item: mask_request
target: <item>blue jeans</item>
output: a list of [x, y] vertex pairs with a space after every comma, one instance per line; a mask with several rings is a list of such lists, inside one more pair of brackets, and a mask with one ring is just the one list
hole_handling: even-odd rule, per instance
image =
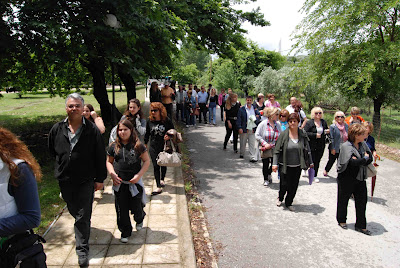
[[209, 107], [209, 121], [211, 124], [211, 117], [213, 120], [213, 124], [216, 124], [216, 107]]

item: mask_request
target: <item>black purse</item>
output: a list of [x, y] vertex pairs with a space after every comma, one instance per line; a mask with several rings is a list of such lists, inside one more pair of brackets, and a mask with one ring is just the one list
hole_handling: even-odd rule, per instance
[[13, 236], [4, 242], [1, 247], [0, 254], [0, 267], [3, 268], [15, 267], [26, 268], [46, 268], [46, 255], [45, 255], [42, 243], [46, 242], [44, 238], [39, 235], [34, 233], [32, 229], [24, 233], [18, 234]]

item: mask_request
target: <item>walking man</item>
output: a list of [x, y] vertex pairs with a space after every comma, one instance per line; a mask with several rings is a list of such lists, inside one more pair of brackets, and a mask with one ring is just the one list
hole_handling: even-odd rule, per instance
[[236, 122], [240, 138], [240, 158], [244, 158], [245, 151], [246, 147], [247, 142], [249, 146], [250, 162], [257, 163], [257, 151], [255, 135], [255, 131], [257, 126], [260, 121], [260, 114], [258, 110], [254, 108], [252, 104], [253, 100], [252, 96], [246, 96], [246, 105], [242, 106], [239, 110], [237, 120]]
[[208, 94], [205, 90], [205, 86], [201, 86], [201, 90], [202, 91], [198, 92], [198, 101], [200, 109], [199, 122], [200, 124], [202, 121], [201, 117], [203, 114], [204, 123], [207, 124], [207, 106]]
[[84, 101], [82, 97], [77, 93], [72, 93], [66, 99], [66, 106], [67, 118], [53, 126], [49, 134], [48, 144], [51, 154], [56, 158], [55, 169], [55, 176], [58, 180], [62, 196], [66, 203], [70, 213], [75, 219], [74, 227], [76, 243], [76, 252], [78, 256], [78, 262], [80, 267], [88, 267], [89, 263], [88, 255], [89, 251], [90, 223], [92, 211], [92, 205], [95, 191], [103, 188], [103, 182], [107, 176], [105, 148], [100, 132], [95, 125], [82, 116]]

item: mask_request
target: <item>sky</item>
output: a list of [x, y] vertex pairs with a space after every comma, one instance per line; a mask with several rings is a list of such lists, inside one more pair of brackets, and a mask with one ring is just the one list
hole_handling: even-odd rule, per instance
[[289, 39], [291, 39], [291, 35], [295, 29], [296, 25], [299, 24], [304, 16], [304, 13], [299, 12], [305, 0], [259, 0], [256, 2], [244, 5], [236, 5], [235, 8], [246, 11], [250, 11], [258, 6], [260, 7], [265, 19], [270, 22], [271, 26], [261, 27], [252, 26], [250, 23], [244, 23], [243, 28], [249, 31], [245, 36], [255, 42], [261, 47], [268, 50], [279, 51], [279, 43], [281, 39], [281, 51], [282, 55], [286, 55], [290, 52], [291, 46], [295, 43]]

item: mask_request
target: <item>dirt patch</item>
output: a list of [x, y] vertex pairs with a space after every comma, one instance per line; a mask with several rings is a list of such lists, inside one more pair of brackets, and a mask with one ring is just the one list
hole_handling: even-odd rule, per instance
[[389, 159], [400, 162], [400, 149], [393, 148], [383, 144], [378, 143], [375, 145], [378, 155], [389, 158]]

